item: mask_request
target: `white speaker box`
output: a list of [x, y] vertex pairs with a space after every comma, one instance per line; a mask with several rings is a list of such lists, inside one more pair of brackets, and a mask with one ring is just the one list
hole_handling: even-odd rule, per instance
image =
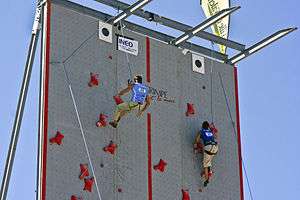
[[112, 43], [112, 26], [113, 25], [109, 24], [99, 21], [99, 39], [100, 39], [106, 42], [111, 43]]
[[196, 54], [192, 54], [192, 69], [193, 71], [198, 73], [205, 74], [205, 70], [204, 57]]

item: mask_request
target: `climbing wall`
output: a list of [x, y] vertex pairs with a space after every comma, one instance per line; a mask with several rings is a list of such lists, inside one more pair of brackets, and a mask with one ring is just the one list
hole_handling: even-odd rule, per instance
[[[181, 49], [126, 29], [122, 31], [113, 26], [113, 43], [107, 43], [98, 38], [98, 21], [103, 21], [96, 12], [66, 1], [54, 0], [48, 5], [46, 43], [46, 56], [44, 86], [43, 139], [43, 153], [40, 165], [42, 170], [41, 200], [67, 199], [140, 200], [187, 200], [191, 199], [228, 200], [242, 199], [239, 151], [235, 75], [235, 67], [204, 58], [205, 74], [200, 74], [192, 71], [192, 53], [183, 54]], [[117, 92], [126, 87], [131, 74], [143, 74], [145, 83], [150, 87], [150, 93], [153, 99], [151, 106], [140, 118], [136, 117], [135, 111], [122, 119], [116, 130], [107, 124], [112, 118], [116, 103], [113, 97]], [[194, 154], [193, 143], [196, 134], [204, 120], [213, 121], [219, 132], [219, 153], [215, 158], [213, 165], [213, 178], [208, 187], [204, 189], [201, 177], [201, 154]], [[117, 50], [117, 35], [123, 35], [139, 42], [137, 56]], [[186, 117], [187, 103], [193, 104], [194, 113]], [[190, 194], [183, 198], [182, 190]], [[127, 101], [128, 97], [122, 97], [123, 101]], [[129, 68], [126, 56], [131, 63]], [[98, 124], [100, 113], [102, 118]], [[78, 120], [76, 109], [80, 120]]]

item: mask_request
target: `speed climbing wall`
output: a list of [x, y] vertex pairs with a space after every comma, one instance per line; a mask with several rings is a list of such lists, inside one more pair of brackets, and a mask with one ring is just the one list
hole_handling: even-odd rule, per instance
[[[187, 200], [191, 199], [228, 200], [243, 199], [241, 170], [236, 75], [236, 68], [204, 57], [205, 74], [192, 72], [192, 56], [190, 52], [184, 53], [178, 48], [126, 29], [113, 28], [112, 43], [100, 40], [98, 35], [99, 21], [105, 21], [98, 12], [67, 1], [53, 0], [48, 4], [45, 36], [43, 102], [42, 158], [40, 162], [41, 176], [40, 190], [42, 200], [66, 199], [136, 200]], [[142, 74], [145, 82], [150, 88], [150, 94], [153, 100], [149, 109], [139, 119], [134, 111], [122, 119], [116, 130], [104, 123], [111, 120], [116, 104], [113, 96], [127, 86], [127, 80], [132, 78], [132, 74]], [[213, 175], [211, 183], [204, 189], [201, 177], [201, 154], [194, 154], [193, 144], [196, 133], [204, 120], [213, 121], [218, 130], [220, 150], [213, 163]], [[117, 49], [117, 39], [120, 35], [138, 42], [138, 55], [128, 54]], [[193, 105], [194, 114], [186, 115], [188, 103]], [[122, 97], [123, 101], [127, 101], [129, 97]], [[100, 113], [103, 117], [98, 124]], [[184, 196], [182, 190], [190, 195]]]

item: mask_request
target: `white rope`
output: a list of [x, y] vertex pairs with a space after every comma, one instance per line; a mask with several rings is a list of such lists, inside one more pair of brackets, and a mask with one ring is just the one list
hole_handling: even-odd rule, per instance
[[73, 103], [76, 113], [77, 118], [80, 128], [81, 133], [85, 147], [89, 162], [95, 182], [95, 187], [96, 185], [97, 192], [99, 199], [100, 200], [102, 200], [98, 185], [97, 180], [94, 169], [91, 159], [90, 154], [86, 140], [81, 121], [79, 113], [75, 99], [73, 93], [72, 87], [66, 71], [65, 66], [66, 65], [63, 65], [64, 73], [66, 77], [66, 81], [68, 85], [72, 99]]

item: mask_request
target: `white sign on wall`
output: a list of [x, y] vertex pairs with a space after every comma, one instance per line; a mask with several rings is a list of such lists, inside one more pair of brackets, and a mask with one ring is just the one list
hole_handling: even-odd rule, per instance
[[205, 74], [205, 68], [204, 61], [204, 57], [196, 54], [192, 54], [192, 69], [193, 71], [198, 73]]
[[138, 54], [138, 41], [133, 40], [120, 36], [118, 36], [118, 42], [117, 40], [118, 46], [118, 50], [131, 54], [135, 55], [136, 57]]

